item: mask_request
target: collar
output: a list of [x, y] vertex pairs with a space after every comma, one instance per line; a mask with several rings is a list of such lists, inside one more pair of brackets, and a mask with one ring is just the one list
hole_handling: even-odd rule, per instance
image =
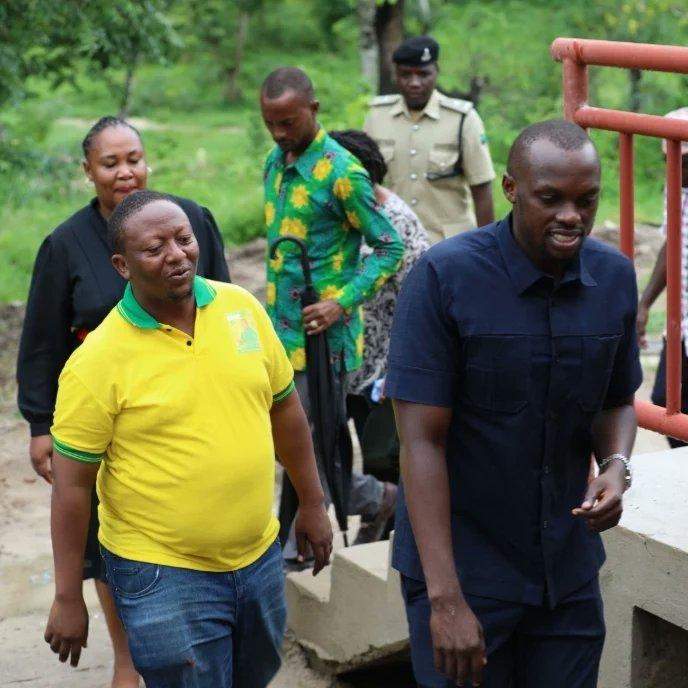
[[[517, 243], [512, 232], [512, 217], [511, 212], [507, 217], [496, 223], [496, 237], [508, 274], [517, 293], [521, 294], [541, 278], [550, 276], [534, 264]], [[585, 263], [584, 242], [582, 247], [575, 259], [567, 265], [560, 284], [576, 281], [580, 281], [585, 286], [592, 287], [598, 285], [589, 272]]]
[[319, 126], [318, 130], [313, 140], [300, 156], [291, 164], [287, 166], [285, 153], [278, 147], [275, 148], [276, 154], [275, 158], [278, 164], [283, 168], [295, 168], [304, 179], [309, 180], [312, 175], [312, 169], [315, 163], [322, 156], [322, 152], [325, 147], [325, 142], [329, 138], [323, 128]]
[[[131, 283], [127, 283], [123, 297], [118, 303], [116, 307], [121, 316], [129, 323], [141, 329], [156, 329], [160, 327], [160, 323], [139, 304], [134, 295]], [[202, 308], [211, 303], [214, 299], [216, 295], [216, 290], [207, 280], [197, 275], [194, 277], [193, 288], [194, 296], [197, 307]]]
[[309, 180], [312, 175], [312, 170], [314, 165], [321, 156], [327, 139], [328, 138], [324, 129], [320, 126], [315, 137], [304, 152], [297, 158], [293, 164], [299, 173], [304, 179]]
[[[420, 119], [424, 116], [427, 116], [435, 120], [440, 120], [440, 93], [435, 89], [432, 93], [427, 103], [422, 112]], [[393, 116], [404, 114], [407, 118], [411, 119], [410, 113], [402, 95], [390, 110], [390, 114]]]

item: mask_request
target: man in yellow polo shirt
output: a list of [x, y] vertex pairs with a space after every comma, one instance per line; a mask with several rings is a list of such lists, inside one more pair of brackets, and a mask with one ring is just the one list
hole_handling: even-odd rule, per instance
[[241, 287], [208, 281], [195, 275], [199, 249], [185, 213], [171, 198], [150, 190], [128, 195], [107, 222], [117, 271], [129, 282], [123, 299], [68, 361], [61, 375], [52, 435], [54, 440], [52, 523], [56, 593], [44, 637], [53, 651], [76, 667], [87, 636], [88, 618], [81, 591], [81, 571], [92, 484], [97, 474], [101, 544], [109, 582], [127, 633], [134, 663], [149, 688], [265, 688], [277, 670], [286, 614], [277, 522], [272, 512], [275, 450], [300, 496], [298, 533], [302, 553], [309, 541], [316, 558], [315, 573], [329, 561], [332, 537], [316, 468], [309, 428], [293, 383], [293, 370], [262, 306]]

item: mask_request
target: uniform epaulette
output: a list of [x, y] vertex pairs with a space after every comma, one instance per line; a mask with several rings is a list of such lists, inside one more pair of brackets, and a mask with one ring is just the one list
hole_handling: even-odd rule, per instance
[[439, 94], [439, 102], [440, 106], [466, 115], [474, 108], [473, 102], [461, 99], [448, 97], [442, 94]]
[[380, 95], [373, 98], [371, 102], [371, 106], [377, 106], [390, 105], [398, 102], [401, 97], [401, 94], [389, 94], [385, 95]]

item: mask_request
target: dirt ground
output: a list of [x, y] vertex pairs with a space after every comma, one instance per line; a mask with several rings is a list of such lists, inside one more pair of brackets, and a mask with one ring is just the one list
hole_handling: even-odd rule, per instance
[[[92, 584], [85, 585], [91, 617], [89, 644], [77, 671], [59, 664], [41, 638], [52, 594], [52, 564], [49, 533], [49, 487], [33, 473], [27, 456], [28, 429], [16, 410], [14, 375], [17, 341], [23, 314], [22, 304], [0, 304], [0, 686], [30, 686], [34, 688], [106, 688], [111, 667], [111, 653], [103, 618], [97, 604]], [[398, 678], [337, 680], [317, 674], [308, 667], [303, 654], [293, 640], [287, 638], [284, 665], [270, 688], [361, 688], [365, 686], [400, 686], [406, 682]], [[229, 254], [232, 279], [262, 298], [264, 294], [264, 241], [257, 240]], [[651, 268], [660, 243], [655, 227], [639, 227], [637, 231], [637, 264], [641, 281]], [[664, 438], [642, 431], [635, 448], [639, 453], [664, 448]], [[656, 340], [645, 358], [646, 378], [640, 396], [648, 398], [658, 345]], [[594, 234], [615, 244], [618, 233], [615, 227], [601, 227]]]

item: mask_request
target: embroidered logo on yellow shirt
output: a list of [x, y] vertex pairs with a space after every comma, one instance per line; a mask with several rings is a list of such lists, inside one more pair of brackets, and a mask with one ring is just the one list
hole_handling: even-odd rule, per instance
[[260, 340], [255, 322], [252, 313], [248, 310], [243, 309], [238, 311], [230, 313], [226, 315], [232, 337], [236, 346], [238, 353], [248, 353], [261, 351], [261, 347]]

